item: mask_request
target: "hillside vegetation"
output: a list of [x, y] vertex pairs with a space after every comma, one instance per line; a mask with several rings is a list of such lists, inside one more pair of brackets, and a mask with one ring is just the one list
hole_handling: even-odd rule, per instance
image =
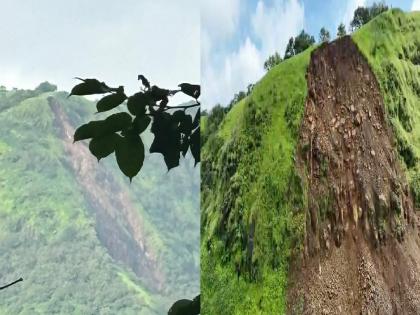
[[202, 151], [202, 235], [201, 258], [202, 290], [203, 294], [202, 307], [206, 314], [257, 314], [278, 313], [284, 306], [285, 289], [287, 282], [288, 259], [293, 249], [298, 250], [303, 234], [304, 217], [296, 209], [304, 207], [305, 200], [302, 195], [302, 187], [293, 167], [294, 163], [293, 159], [299, 125], [306, 96], [306, 86], [305, 73], [309, 60], [311, 49], [283, 62], [268, 73], [254, 88], [252, 94], [233, 107], [225, 118], [217, 132], [209, 136], [206, 144]]
[[[302, 53], [282, 62], [269, 71], [255, 86], [250, 95], [232, 107], [223, 120], [216, 131], [207, 136], [202, 152], [202, 207], [201, 274], [202, 304], [205, 314], [281, 314], [285, 312], [289, 265], [292, 257], [301, 255], [304, 240], [308, 189], [297, 174], [295, 167], [296, 146], [307, 95], [306, 73], [312, 51], [317, 47], [312, 47]], [[418, 206], [420, 188], [418, 172], [419, 136], [419, 105], [420, 13], [404, 13], [399, 10], [390, 10], [375, 18], [351, 36], [371, 66], [379, 82], [387, 113], [396, 135], [400, 157], [407, 168], [410, 182]]]
[[0, 231], [0, 282], [5, 284], [22, 276], [24, 281], [2, 292], [1, 314], [164, 314], [175, 300], [196, 295], [199, 290], [198, 259], [199, 227], [198, 172], [191, 159], [167, 174], [161, 159], [151, 156], [141, 175], [130, 184], [119, 171], [114, 159], [104, 159], [98, 164], [84, 143], [72, 143], [74, 128], [92, 119], [101, 119], [100, 115], [94, 116], [95, 104], [81, 97], [68, 98], [65, 92], [34, 90], [0, 90]]

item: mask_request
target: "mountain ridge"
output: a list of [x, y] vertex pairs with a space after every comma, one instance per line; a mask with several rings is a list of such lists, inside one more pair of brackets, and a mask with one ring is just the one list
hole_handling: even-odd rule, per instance
[[[41, 92], [17, 89], [13, 91], [2, 90], [0, 97], [0, 139], [1, 191], [0, 212], [2, 229], [0, 240], [2, 251], [1, 281], [5, 282], [17, 275], [26, 279], [21, 284], [3, 292], [4, 303], [0, 307], [0, 314], [91, 314], [101, 310], [101, 314], [160, 314], [167, 311], [175, 300], [196, 294], [198, 290], [198, 257], [199, 229], [197, 219], [199, 214], [198, 197], [193, 191], [198, 189], [198, 170], [188, 158], [178, 168], [167, 175], [160, 157], [149, 156], [143, 172], [130, 184], [121, 174], [115, 162], [110, 159], [103, 160], [98, 164], [84, 143], [72, 143], [73, 129], [90, 119], [95, 119], [95, 104], [81, 97], [67, 98], [68, 93], [52, 91]], [[184, 229], [177, 231], [171, 225], [183, 221]], [[151, 141], [151, 135], [147, 135], [145, 141]]]

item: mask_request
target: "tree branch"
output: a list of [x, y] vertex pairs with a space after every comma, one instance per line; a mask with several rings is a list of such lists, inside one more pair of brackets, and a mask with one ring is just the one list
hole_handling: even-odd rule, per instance
[[178, 108], [185, 109], [190, 108], [202, 105], [197, 100], [197, 103], [189, 105], [172, 106], [168, 106], [163, 110], [174, 109]]
[[21, 281], [23, 281], [23, 278], [19, 278], [19, 279], [15, 281], [4, 286], [0, 287], [0, 290], [6, 289], [6, 288], [15, 284]]

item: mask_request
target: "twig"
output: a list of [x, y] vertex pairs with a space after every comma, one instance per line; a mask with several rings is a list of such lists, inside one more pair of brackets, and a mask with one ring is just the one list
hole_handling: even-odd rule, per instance
[[0, 287], [0, 290], [2, 290], [21, 281], [23, 281], [23, 278], [19, 278], [19, 279], [15, 281], [4, 286]]
[[185, 109], [194, 107], [202, 105], [197, 100], [197, 103], [189, 105], [172, 106], [168, 106], [164, 109], [166, 110], [170, 109], [181, 108]]

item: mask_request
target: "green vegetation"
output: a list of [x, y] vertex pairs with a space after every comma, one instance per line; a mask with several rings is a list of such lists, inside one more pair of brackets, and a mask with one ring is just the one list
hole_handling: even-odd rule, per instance
[[[123, 191], [127, 193], [129, 203], [138, 211], [143, 223], [142, 230], [143, 240], [158, 258], [158, 270], [164, 279], [162, 290], [156, 290], [146, 281], [134, 273], [128, 265], [111, 257], [109, 249], [100, 235], [101, 227], [95, 219], [99, 215], [91, 196], [80, 183], [82, 175], [75, 173], [59, 125], [66, 122], [74, 128], [92, 119], [102, 119], [101, 114], [95, 115], [95, 104], [81, 97], [67, 98], [67, 93], [55, 91], [54, 85], [43, 84], [35, 90], [0, 90], [0, 246], [2, 250], [0, 254], [0, 283], [5, 284], [20, 277], [25, 280], [2, 292], [1, 314], [113, 314], [165, 314], [175, 300], [196, 295], [199, 291], [199, 260], [198, 256], [199, 232], [199, 183], [198, 170], [193, 167], [194, 161], [190, 156], [177, 168], [167, 174], [161, 157], [153, 155], [146, 155], [147, 163], [131, 185], [120, 172], [114, 159], [102, 159], [97, 168], [103, 169], [106, 176], [94, 179], [88, 187], [94, 192], [101, 192], [112, 200], [114, 195]], [[105, 222], [125, 232], [122, 209], [115, 208], [116, 218]], [[63, 114], [62, 120], [58, 120], [47, 101], [52, 95]], [[80, 150], [85, 144], [70, 144], [71, 149]], [[152, 139], [151, 134], [143, 135], [143, 141], [150, 143]], [[107, 190], [101, 183], [112, 183], [113, 190]], [[129, 260], [139, 253], [129, 251]], [[88, 153], [87, 158], [97, 163], [95, 158]]]
[[264, 63], [264, 69], [267, 71], [271, 70], [272, 68], [280, 63], [281, 63], [282, 59], [279, 54], [280, 53], [276, 52], [274, 54], [269, 56], [269, 57]]
[[330, 38], [330, 34], [328, 30], [323, 27], [322, 27], [320, 31], [319, 38], [320, 43], [329, 42], [331, 37]]
[[294, 170], [294, 156], [300, 120], [303, 112], [307, 89], [305, 76], [311, 49], [283, 62], [273, 68], [254, 88], [251, 94], [234, 106], [228, 113], [217, 131], [210, 135], [202, 151], [202, 243], [201, 248], [202, 300], [202, 308], [205, 314], [278, 314], [284, 311], [287, 280], [288, 262], [293, 250], [298, 252], [302, 241], [304, 221], [303, 210], [306, 203], [302, 185]]
[[313, 36], [311, 36], [303, 30], [299, 33], [299, 35], [293, 38], [293, 37], [290, 38], [287, 46], [285, 52], [284, 59], [287, 59], [302, 52], [308, 48], [315, 43], [315, 40]]
[[[295, 56], [294, 41], [293, 37], [289, 43], [284, 61], [270, 70], [255, 86], [252, 92], [233, 106], [222, 119], [210, 127], [213, 117], [205, 117], [206, 140], [202, 152], [202, 213], [201, 268], [202, 310], [207, 314], [284, 314], [285, 302], [288, 269], [290, 257], [301, 249], [305, 226], [304, 210], [306, 206], [306, 184], [301, 182], [294, 169], [294, 159], [298, 130], [303, 112], [307, 89], [305, 75], [310, 56], [311, 48]], [[420, 91], [420, 13], [404, 13], [399, 10], [388, 10], [370, 21], [353, 34], [353, 39], [366, 57], [379, 81], [389, 119], [396, 133], [397, 148], [408, 173], [411, 186], [418, 207], [420, 207], [420, 172], [418, 160], [420, 152], [420, 112], [418, 108]], [[326, 217], [331, 209], [331, 201], [328, 193], [321, 202], [320, 217]], [[345, 29], [341, 25], [338, 36], [344, 36]], [[302, 301], [296, 301], [296, 309], [302, 308]]]
[[368, 61], [379, 82], [389, 120], [394, 130], [397, 142], [397, 147], [403, 162], [408, 170], [408, 176], [417, 207], [420, 207], [420, 168], [418, 163], [420, 155], [420, 112], [419, 108], [420, 96], [420, 12], [405, 13], [397, 9], [392, 9], [382, 14], [372, 20], [359, 30], [353, 34], [353, 39]]
[[[140, 134], [149, 131], [148, 127], [151, 123], [150, 131], [154, 134], [153, 141], [148, 152], [162, 154], [168, 170], [178, 166], [181, 154], [185, 157], [189, 150], [197, 163], [200, 159], [200, 111], [195, 111], [194, 116], [187, 113], [186, 109], [199, 106], [200, 86], [187, 83], [178, 84], [179, 89], [173, 90], [163, 89], [151, 84], [143, 75], [138, 75], [138, 79], [143, 83], [140, 91], [128, 97], [124, 91], [124, 86], [112, 88], [96, 79], [89, 79], [75, 78], [83, 81], [73, 87], [69, 96], [73, 95], [86, 96], [84, 95], [106, 94], [96, 104], [97, 112], [102, 113], [127, 106], [127, 111], [120, 112], [112, 114], [103, 120], [95, 120], [81, 126], [74, 132], [74, 142], [90, 139], [89, 151], [99, 160], [115, 153], [115, 158], [120, 169], [130, 180], [137, 175], [142, 168], [145, 157], [145, 148]], [[178, 93], [179, 91], [195, 99], [195, 103], [179, 106], [168, 106], [169, 98]]]
[[388, 10], [388, 6], [386, 5], [384, 1], [380, 2], [374, 2], [371, 6], [367, 7], [358, 7], [354, 12], [353, 18], [351, 22], [350, 23], [352, 30], [355, 30], [361, 27], [380, 14]]
[[346, 35], [345, 25], [342, 23], [340, 23], [337, 29], [337, 37], [342, 37]]

